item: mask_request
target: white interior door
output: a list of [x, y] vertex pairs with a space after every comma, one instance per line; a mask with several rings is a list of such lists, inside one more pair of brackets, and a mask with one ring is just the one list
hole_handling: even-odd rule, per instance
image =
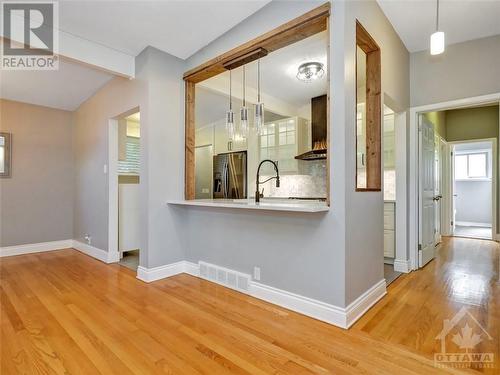
[[451, 233], [453, 236], [455, 232], [456, 222], [456, 200], [457, 196], [455, 184], [455, 149], [453, 145], [451, 147], [451, 190]]
[[421, 151], [420, 160], [420, 218], [419, 233], [420, 237], [419, 258], [419, 266], [422, 267], [435, 257], [435, 230], [436, 226], [435, 189], [435, 146], [434, 129], [431, 123], [420, 115], [420, 147]]
[[435, 133], [434, 135], [435, 143], [435, 163], [434, 168], [435, 183], [434, 185], [435, 189], [434, 193], [435, 201], [435, 229], [434, 227], [435, 244], [439, 244], [441, 241], [441, 211], [442, 207], [441, 203], [442, 193], [442, 180], [441, 176], [442, 172], [442, 161], [441, 144], [441, 140], [439, 134]]

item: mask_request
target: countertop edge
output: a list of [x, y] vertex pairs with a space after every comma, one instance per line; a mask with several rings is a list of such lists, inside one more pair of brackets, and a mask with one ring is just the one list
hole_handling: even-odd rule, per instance
[[326, 205], [323, 206], [318, 204], [317, 206], [310, 204], [290, 203], [289, 205], [285, 205], [277, 203], [273, 204], [267, 203], [263, 206], [257, 205], [251, 205], [238, 203], [218, 202], [211, 202], [195, 200], [168, 200], [166, 204], [173, 205], [204, 207], [226, 208], [265, 211], [299, 212], [309, 213], [328, 212], [331, 208]]

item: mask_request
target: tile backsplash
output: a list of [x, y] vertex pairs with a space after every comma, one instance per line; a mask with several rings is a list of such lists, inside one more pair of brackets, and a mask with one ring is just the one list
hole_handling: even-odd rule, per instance
[[[326, 198], [327, 193], [326, 182], [327, 177], [326, 168], [326, 160], [317, 160], [315, 161], [298, 161], [298, 169], [296, 174], [290, 173], [284, 174], [280, 174], [280, 188], [276, 188], [274, 179], [260, 186], [264, 189], [264, 193], [266, 197], [287, 197], [322, 198]], [[261, 176], [262, 181], [273, 176]]]

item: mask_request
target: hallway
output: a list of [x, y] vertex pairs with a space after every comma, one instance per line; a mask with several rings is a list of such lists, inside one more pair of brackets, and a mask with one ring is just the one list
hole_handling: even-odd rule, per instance
[[[497, 370], [483, 369], [484, 373], [498, 374], [500, 339], [500, 292], [499, 269], [499, 244], [493, 241], [445, 237], [438, 250], [436, 259], [432, 261], [423, 269], [398, 278], [388, 289], [388, 295], [355, 324], [354, 329], [364, 332], [377, 339], [393, 344], [400, 345], [431, 358], [440, 350], [440, 341], [435, 339], [443, 328], [443, 321], [454, 317], [463, 307], [467, 307], [469, 311], [490, 335], [489, 340], [483, 332], [481, 341], [474, 351], [495, 353]], [[464, 349], [455, 348], [454, 352], [462, 352]], [[477, 328], [470, 326], [477, 332]]]

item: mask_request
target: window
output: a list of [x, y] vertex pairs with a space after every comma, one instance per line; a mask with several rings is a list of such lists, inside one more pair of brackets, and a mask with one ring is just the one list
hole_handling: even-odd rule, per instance
[[118, 160], [118, 173], [122, 175], [137, 174], [137, 176], [140, 172], [140, 139], [135, 137], [128, 136], [126, 142], [126, 160]]
[[488, 152], [475, 152], [477, 153], [459, 154], [455, 155], [455, 179], [459, 180], [476, 179], [485, 179], [490, 177], [489, 166], [488, 167], [489, 160], [489, 156]]

